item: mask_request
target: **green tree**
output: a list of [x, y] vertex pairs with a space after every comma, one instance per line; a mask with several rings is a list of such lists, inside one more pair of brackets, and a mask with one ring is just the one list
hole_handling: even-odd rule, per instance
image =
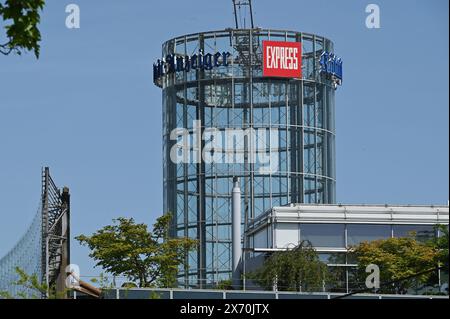
[[196, 247], [198, 241], [188, 238], [169, 238], [169, 231], [171, 214], [166, 214], [157, 219], [152, 232], [148, 232], [146, 224], [136, 224], [133, 219], [122, 218], [114, 219], [114, 224], [106, 226], [96, 232], [91, 236], [80, 235], [75, 238], [80, 244], [88, 246], [91, 250], [90, 257], [97, 261], [97, 266], [101, 266], [108, 272], [116, 276], [121, 275], [126, 276], [129, 280], [138, 282], [139, 287], [171, 287], [175, 286], [178, 267], [185, 264], [187, 252]]
[[232, 290], [232, 280], [230, 279], [228, 280], [222, 280], [218, 282], [216, 289], [223, 290]]
[[447, 272], [449, 268], [449, 231], [448, 226], [444, 225], [437, 225], [435, 230], [439, 230], [440, 235], [439, 237], [435, 237], [430, 241], [428, 243], [429, 245], [437, 250], [437, 260], [441, 267], [445, 268]]
[[275, 284], [280, 291], [317, 291], [322, 290], [322, 286], [329, 276], [328, 269], [325, 263], [320, 261], [317, 253], [308, 241], [302, 241], [298, 246], [291, 250], [275, 252], [268, 257], [261, 268], [250, 274], [249, 278], [253, 280], [258, 284], [267, 290], [271, 290]]
[[45, 0], [7, 0], [0, 3], [0, 16], [5, 22], [12, 21], [9, 23], [5, 23], [6, 37], [7, 38], [6, 43], [0, 43], [0, 53], [7, 55], [13, 52], [17, 53], [19, 55], [24, 51], [34, 51], [36, 58], [39, 58], [41, 35], [37, 25], [40, 23], [40, 10], [42, 10], [45, 4]]
[[[422, 274], [410, 280], [399, 280], [437, 267], [436, 261], [437, 255], [436, 250], [428, 245], [419, 242], [412, 238], [391, 238], [369, 242], [362, 242], [357, 246], [352, 248], [358, 261], [358, 270], [357, 277], [359, 282], [364, 282], [368, 274], [365, 271], [367, 265], [374, 264], [378, 266], [380, 270], [380, 277], [381, 289], [377, 292], [384, 293], [406, 293], [408, 289], [420, 284], [425, 284], [433, 274], [431, 272]], [[382, 284], [385, 283], [398, 280], [400, 281], [388, 286]]]

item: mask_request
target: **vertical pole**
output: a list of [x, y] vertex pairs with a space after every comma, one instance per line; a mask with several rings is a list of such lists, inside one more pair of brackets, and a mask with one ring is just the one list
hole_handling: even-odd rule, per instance
[[[199, 246], [198, 261], [199, 287], [200, 289], [205, 288], [207, 283], [206, 280], [206, 227], [205, 196], [205, 163], [202, 159], [202, 152], [205, 147], [205, 142], [202, 138], [204, 131], [206, 101], [205, 96], [205, 85], [200, 81], [205, 78], [205, 71], [201, 69], [198, 72], [198, 88], [199, 104], [196, 110], [196, 117], [198, 125], [194, 123], [194, 129], [195, 139], [198, 144], [193, 146], [197, 148], [197, 191], [199, 195], [197, 198], [198, 222], [198, 230]], [[199, 48], [204, 53], [205, 45], [205, 40], [202, 34], [198, 38]]]
[[50, 296], [49, 276], [49, 257], [48, 259], [49, 253], [49, 236], [47, 231], [46, 235], [45, 244], [46, 249], [45, 254], [46, 261], [45, 276], [45, 282], [47, 291], [46, 294], [46, 298], [49, 298]]
[[[61, 240], [61, 261], [59, 269], [59, 273], [56, 284], [56, 289], [58, 293], [63, 293], [66, 288], [66, 281], [67, 277], [66, 270], [67, 266], [70, 265], [70, 193], [68, 187], [64, 187], [62, 192], [61, 199], [61, 222], [60, 226]], [[67, 293], [63, 295], [67, 298]]]
[[241, 286], [240, 283], [241, 275], [240, 264], [242, 251], [241, 242], [241, 192], [239, 184], [239, 180], [238, 176], [233, 178], [232, 201], [232, 263], [233, 269], [232, 280], [232, 284], [235, 289], [237, 289]]
[[238, 24], [237, 11], [236, 4], [236, 0], [233, 0], [234, 12], [235, 17], [235, 21], [236, 29], [238, 29]]
[[251, 19], [251, 28], [254, 29], [253, 11], [252, 8], [252, 0], [249, 0], [250, 17]]
[[49, 176], [49, 168], [45, 167], [43, 171], [42, 178], [42, 205], [41, 209], [42, 219], [42, 243], [44, 246], [42, 250], [43, 256], [41, 256], [42, 267], [43, 277], [43, 281], [47, 286], [47, 291], [45, 297], [49, 298], [49, 262], [48, 258], [49, 254], [49, 247], [48, 220], [49, 216], [48, 211], [48, 198]]

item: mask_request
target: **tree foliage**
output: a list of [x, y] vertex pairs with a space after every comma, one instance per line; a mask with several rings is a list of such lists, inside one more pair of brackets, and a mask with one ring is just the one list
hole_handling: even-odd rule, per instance
[[40, 47], [39, 43], [41, 39], [41, 35], [37, 25], [40, 23], [40, 10], [42, 10], [45, 4], [45, 0], [6, 0], [4, 3], [0, 2], [0, 16], [5, 22], [5, 26], [7, 42], [5, 43], [0, 43], [0, 53], [7, 55], [12, 52], [14, 52], [20, 55], [24, 51], [34, 51], [36, 58], [39, 58], [40, 51]]
[[449, 267], [449, 230], [448, 226], [442, 225], [438, 225], [435, 229], [439, 230], [440, 236], [438, 237], [433, 238], [429, 243], [429, 245], [437, 250], [437, 258], [440, 265], [448, 271]]
[[230, 279], [226, 280], [222, 280], [218, 282], [216, 289], [223, 290], [231, 290], [233, 289], [232, 280]]
[[[365, 271], [367, 265], [374, 264], [378, 266], [380, 270], [381, 293], [406, 293], [408, 289], [413, 287], [417, 284], [423, 284], [427, 282], [433, 274], [431, 273], [425, 273], [418, 276], [411, 280], [400, 280], [400, 279], [408, 277], [437, 267], [437, 250], [427, 245], [419, 242], [412, 238], [390, 238], [386, 239], [360, 243], [357, 247], [353, 247], [355, 255], [358, 261], [358, 282], [364, 282], [367, 275]], [[398, 280], [400, 281], [388, 286], [382, 284]]]
[[121, 275], [126, 276], [129, 280], [138, 282], [139, 287], [173, 287], [176, 283], [176, 277], [179, 265], [185, 265], [187, 252], [193, 249], [198, 244], [195, 240], [188, 238], [169, 238], [169, 231], [171, 214], [166, 214], [157, 219], [152, 232], [148, 232], [146, 224], [136, 224], [133, 219], [121, 218], [113, 220], [114, 224], [106, 226], [96, 232], [91, 236], [81, 235], [75, 238], [83, 245], [85, 245], [91, 249], [90, 257], [97, 261], [96, 265], [102, 267], [108, 272], [116, 276]]
[[320, 261], [317, 253], [308, 241], [302, 241], [298, 246], [291, 250], [275, 252], [268, 257], [261, 268], [250, 274], [250, 278], [265, 289], [270, 290], [276, 285], [278, 290], [283, 291], [316, 291], [321, 290], [324, 283], [329, 275], [326, 264]]

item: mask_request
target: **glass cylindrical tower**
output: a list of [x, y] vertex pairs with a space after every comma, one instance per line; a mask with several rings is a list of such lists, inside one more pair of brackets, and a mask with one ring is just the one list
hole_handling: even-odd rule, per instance
[[[198, 239], [199, 245], [197, 250], [189, 253], [187, 265], [179, 271], [180, 283], [187, 286], [207, 287], [231, 278], [231, 195], [233, 177], [239, 177], [242, 195], [243, 233], [247, 222], [274, 206], [286, 205], [290, 203], [335, 203], [335, 148], [334, 103], [335, 91], [333, 79], [325, 75], [321, 67], [322, 53], [333, 54], [333, 43], [324, 37], [300, 32], [258, 29], [228, 29], [222, 31], [206, 32], [178, 37], [163, 43], [162, 58], [154, 66], [154, 81], [163, 91], [164, 210], [173, 214], [172, 236], [186, 236]], [[195, 154], [203, 149], [211, 139], [222, 139], [221, 134], [233, 129], [267, 129], [268, 135], [262, 138], [270, 151], [276, 153], [275, 169], [268, 172], [261, 170], [261, 163], [250, 160], [247, 147], [251, 138], [242, 140], [244, 147], [242, 152], [243, 160], [231, 163], [219, 160], [228, 154], [219, 147], [207, 149], [210, 155], [215, 152], [217, 161], [195, 160]], [[268, 77], [263, 75], [263, 41], [300, 42], [302, 61], [301, 66], [302, 74], [301, 78], [288, 78]], [[176, 162], [173, 157], [180, 148], [185, 151], [186, 161]], [[180, 131], [189, 135], [190, 143], [180, 143]], [[212, 130], [217, 133], [202, 139], [201, 135]], [[232, 144], [241, 143], [236, 138]]]

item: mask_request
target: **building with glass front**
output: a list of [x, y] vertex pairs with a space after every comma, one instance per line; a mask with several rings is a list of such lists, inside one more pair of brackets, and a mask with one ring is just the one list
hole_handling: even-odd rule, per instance
[[[330, 287], [325, 282], [323, 287], [317, 287], [316, 291], [330, 291], [345, 293], [364, 287], [364, 283], [356, 282], [357, 262], [351, 248], [367, 240], [367, 242], [394, 237], [411, 237], [420, 242], [426, 242], [433, 238], [442, 235], [436, 225], [449, 225], [449, 206], [349, 205], [326, 205], [292, 204], [284, 207], [274, 207], [250, 222], [248, 226], [246, 235], [250, 253], [245, 261], [245, 274], [261, 266], [266, 258], [275, 251], [282, 251], [296, 247], [301, 241], [309, 241], [319, 255], [320, 260], [328, 265], [331, 271], [337, 276], [337, 280]], [[438, 271], [433, 282], [434, 289], [445, 293], [448, 288], [448, 271]]]
[[[162, 58], [154, 63], [154, 83], [162, 88], [163, 106], [164, 211], [173, 213], [172, 236], [186, 236], [199, 239], [199, 249], [189, 254], [187, 264], [179, 273], [181, 285], [206, 288], [231, 277], [231, 193], [233, 177], [239, 177], [242, 194], [241, 201], [243, 230], [254, 219], [273, 207], [294, 203], [335, 203], [335, 90], [342, 78], [342, 62], [335, 60], [333, 43], [324, 37], [301, 32], [259, 29], [227, 29], [222, 31], [206, 32], [177, 37], [164, 43], [162, 49]], [[300, 67], [299, 76], [266, 76], [265, 66], [282, 68], [286, 71]], [[280, 48], [265, 51], [265, 43], [282, 42]], [[283, 48], [283, 43], [300, 47], [299, 61], [295, 56], [297, 49]], [[269, 159], [254, 155], [255, 150], [270, 154]], [[215, 160], [202, 160], [205, 155]]]

